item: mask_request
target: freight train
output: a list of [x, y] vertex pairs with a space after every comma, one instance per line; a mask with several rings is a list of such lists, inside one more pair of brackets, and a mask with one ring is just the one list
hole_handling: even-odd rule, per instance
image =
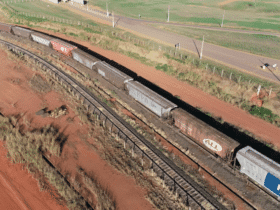
[[175, 127], [179, 128], [181, 132], [212, 153], [219, 156], [225, 160], [232, 163], [235, 157], [240, 165], [240, 172], [245, 174], [275, 195], [280, 199], [280, 165], [252, 148], [248, 146], [240, 150], [240, 144], [236, 141], [215, 129], [204, 122], [198, 119], [173, 103], [152, 90], [143, 85], [124, 73], [103, 61], [100, 60], [86, 53], [75, 46], [58, 39], [53, 38], [31, 30], [16, 26], [0, 23], [0, 31], [12, 34], [13, 35], [23, 37], [49, 47], [58, 52], [64, 55], [72, 58], [92, 70], [95, 71], [118, 88], [121, 89], [160, 118], [171, 118]]

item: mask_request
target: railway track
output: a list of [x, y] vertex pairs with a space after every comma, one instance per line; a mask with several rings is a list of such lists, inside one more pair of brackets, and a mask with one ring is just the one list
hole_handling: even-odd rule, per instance
[[[194, 163], [198, 165], [198, 167], [205, 171], [212, 179], [219, 182], [222, 186], [230, 191], [235, 196], [244, 202], [246, 206], [251, 209], [255, 209], [250, 203], [240, 196], [230, 188], [227, 184], [220, 180], [216, 177], [197, 161], [196, 161], [191, 157], [188, 155], [173, 143], [164, 137], [159, 133], [152, 127], [150, 126], [144, 121], [134, 114], [129, 111], [124, 105], [117, 100], [114, 103], [118, 105], [118, 107], [122, 107], [122, 109], [126, 109], [128, 111], [132, 114], [134, 118], [140, 121], [148, 127], [155, 133], [163, 139], [165, 139], [170, 145], [176, 149], [181, 152], [181, 154], [189, 158]], [[79, 63], [77, 64], [74, 60], [63, 55], [61, 57], [63, 61], [63, 62], [77, 70], [81, 75], [83, 74], [83, 70], [80, 69], [81, 64]], [[115, 97], [107, 93], [104, 89], [97, 85], [93, 86], [97, 92], [102, 93], [100, 94], [103, 98], [104, 96], [108, 100], [113, 97], [113, 98]], [[186, 138], [190, 141], [192, 142], [201, 149], [205, 151], [208, 155], [214, 155], [211, 153], [191, 138], [185, 137]], [[220, 157], [216, 157], [219, 158], [221, 162], [222, 161], [223, 161]], [[239, 171], [234, 168], [230, 167], [234, 170]], [[179, 135], [184, 135], [180, 133], [179, 133]], [[258, 186], [257, 187], [261, 189], [263, 189]]]
[[132, 152], [132, 155], [136, 154], [144, 160], [149, 162], [152, 169], [158, 175], [165, 181], [166, 185], [180, 196], [186, 205], [191, 207], [191, 209], [198, 209], [209, 210], [213, 209], [225, 210], [226, 208], [188, 176], [169, 159], [156, 148], [133, 128], [114, 112], [104, 103], [87, 90], [78, 82], [73, 78], [38, 56], [20, 47], [0, 39], [0, 44], [5, 46], [10, 50], [18, 54], [22, 54], [31, 58], [35, 61], [39, 63], [43, 70], [47, 72], [54, 78], [67, 88], [69, 92], [73, 92], [78, 98], [82, 100], [84, 105], [93, 113], [97, 115], [104, 125], [109, 128], [111, 132], [117, 133], [120, 138], [124, 140], [124, 145], [128, 145]]
[[[132, 115], [155, 132], [159, 136], [164, 139], [172, 146], [182, 153], [183, 155], [187, 157], [191, 160], [196, 164], [210, 176], [214, 179], [212, 180], [218, 181], [221, 185], [230, 191], [237, 197], [245, 203], [248, 207], [249, 208], [254, 209], [258, 209], [257, 207], [253, 207], [254, 205], [248, 201], [245, 196], [239, 193], [241, 192], [238, 193], [234, 190], [233, 190], [224, 182], [220, 180], [211, 173], [208, 169], [203, 166], [197, 161], [196, 161], [179, 148], [173, 143], [164, 137], [153, 128], [148, 125], [141, 119], [132, 113], [131, 112]], [[63, 62], [77, 70], [82, 76], [84, 71], [80, 71], [80, 68], [81, 64], [68, 57], [61, 55]], [[266, 189], [262, 187], [257, 184], [250, 178], [246, 176], [245, 176], [247, 181], [254, 185], [259, 191], [263, 191], [264, 193], [272, 198], [277, 202], [279, 202], [278, 198]], [[208, 155], [213, 156], [213, 154], [207, 150], [206, 149], [191, 138], [184, 135], [179, 132], [179, 135], [183, 136], [187, 139], [193, 143], [198, 147], [207, 153]], [[234, 165], [228, 165], [230, 171], [231, 169], [233, 173], [238, 173], [239, 175], [239, 168], [236, 167], [234, 162]], [[101, 92], [109, 97], [114, 97], [109, 94], [101, 88], [98, 86], [96, 86], [98, 92], [102, 91]], [[217, 156], [215, 156], [215, 158], [219, 158], [218, 162], [223, 162], [227, 164], [223, 159]], [[119, 107], [120, 106], [126, 109], [123, 105], [116, 100], [115, 103], [117, 103]]]
[[[233, 194], [239, 198], [251, 208], [256, 210], [256, 208], [251, 205], [250, 202], [245, 199], [244, 196], [240, 196], [238, 193], [233, 190], [224, 182], [220, 180], [216, 177], [208, 170], [197, 161], [193, 160], [193, 158], [188, 155], [173, 143], [164, 137], [153, 128], [148, 125], [141, 119], [132, 113], [131, 112], [132, 115], [155, 132], [158, 135], [162, 138], [166, 140], [169, 144], [178, 150], [185, 156], [186, 156], [190, 159], [215, 180], [217, 181], [227, 189], [231, 191]], [[82, 76], [84, 71], [80, 71], [80, 68], [81, 64], [77, 62], [70, 58], [63, 55], [60, 55], [61, 60], [63, 60], [63, 62], [77, 70]], [[279, 202], [278, 198], [266, 189], [262, 187], [257, 184], [250, 178], [246, 176], [245, 176], [247, 181], [254, 185], [258, 190], [262, 191], [272, 198], [277, 202]], [[213, 156], [213, 154], [206, 149], [191, 138], [184, 135], [179, 132], [179, 136], [180, 134], [193, 143], [198, 147], [207, 153], [208, 155]], [[229, 165], [230, 170], [233, 170], [233, 173], [238, 173], [239, 175], [239, 168], [235, 167], [235, 162], [233, 166], [229, 164], [228, 167]], [[114, 97], [108, 94], [108, 93], [98, 86], [96, 86], [97, 89], [109, 97]], [[226, 163], [227, 164], [221, 157], [217, 156], [214, 157], [220, 160], [217, 161]], [[116, 100], [115, 104], [116, 103], [120, 106], [126, 109], [123, 105]]]
[[[214, 179], [224, 186], [234, 194], [242, 200], [252, 209], [259, 209], [259, 207], [255, 207], [257, 206], [253, 204], [256, 202], [250, 202], [250, 198], [248, 201], [246, 198], [245, 194], [247, 194], [247, 192], [246, 191], [244, 195], [244, 192], [240, 194], [239, 189], [238, 191], [237, 189], [238, 193], [234, 190], [231, 189], [231, 187], [226, 187], [232, 185], [227, 185], [227, 182], [219, 180], [219, 178], [215, 177], [211, 172], [197, 161], [188, 156], [184, 150], [183, 151], [179, 148], [175, 146], [172, 142], [169, 141], [169, 143], [194, 162], [200, 168]], [[82, 71], [86, 69], [81, 68], [82, 65], [76, 61], [65, 56], [60, 54], [60, 53], [53, 52], [55, 58], [62, 60], [63, 62], [77, 70], [81, 75], [85, 75]], [[276, 200], [278, 199], [270, 193], [266, 190], [256, 184], [250, 179], [246, 180], [252, 184], [259, 189], [255, 189], [258, 191], [262, 191]], [[187, 138], [190, 141], [210, 155], [213, 155], [208, 151], [206, 150], [194, 141], [193, 139]], [[35, 49], [40, 50], [46, 50], [39, 47], [41, 45], [34, 44]], [[268, 208], [273, 210], [276, 208]], [[105, 93], [102, 89], [98, 89], [102, 91]], [[180, 134], [178, 134], [182, 136], [184, 135]], [[161, 136], [159, 133], [157, 134]], [[142, 119], [137, 118], [140, 120]], [[141, 121], [144, 123], [146, 122]], [[85, 67], [84, 67], [84, 68], [88, 69]], [[238, 189], [240, 188], [235, 188]], [[279, 202], [278, 200], [277, 203]]]
[[[131, 112], [132, 115], [155, 132], [158, 135], [162, 138], [166, 140], [168, 143], [179, 151], [185, 156], [189, 158], [189, 159], [193, 161], [193, 163], [197, 164], [199, 168], [203, 170], [216, 181], [218, 181], [221, 185], [230, 191], [243, 202], [251, 209], [256, 209], [256, 208], [252, 206], [252, 204], [243, 197], [233, 190], [224, 182], [220, 180], [216, 177], [207, 169], [203, 166], [197, 161], [196, 161], [179, 148], [173, 143], [164, 137], [153, 128], [148, 125], [141, 119], [132, 113]], [[73, 60], [73, 59], [55, 52], [56, 56], [55, 57], [60, 59], [61, 60], [66, 64], [76, 69], [79, 74], [84, 75], [83, 73], [85, 73], [81, 69], [81, 64], [76, 61]], [[278, 201], [277, 197], [273, 195], [265, 189], [256, 184], [254, 181], [247, 177], [246, 177], [248, 182], [252, 184], [260, 190], [264, 192], [269, 196], [273, 197], [278, 203]], [[204, 151], [209, 155], [213, 156], [213, 154], [207, 150], [191, 138], [185, 136], [179, 132], [179, 136], [180, 134], [193, 143], [198, 147]], [[98, 86], [94, 86], [98, 92], [101, 92], [111, 98], [112, 96]], [[234, 173], [239, 173], [239, 169], [234, 166], [229, 165], [229, 166], [233, 171], [234, 169]], [[115, 103], [117, 103], [119, 107], [120, 106], [125, 109], [127, 108], [117, 101], [116, 99]], [[219, 157], [215, 157], [219, 159], [219, 163], [225, 161]]]

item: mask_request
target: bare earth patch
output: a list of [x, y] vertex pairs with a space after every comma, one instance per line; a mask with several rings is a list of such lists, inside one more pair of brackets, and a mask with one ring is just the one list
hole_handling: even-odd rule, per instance
[[14, 164], [9, 161], [6, 156], [7, 152], [2, 141], [0, 141], [0, 166], [1, 170], [0, 175], [0, 205], [1, 209], [10, 210], [16, 210], [14, 209], [23, 210], [33, 209], [52, 210], [56, 209], [59, 210], [64, 210], [69, 209], [64, 205], [59, 204], [52, 195], [48, 192], [39, 190], [38, 182], [30, 175], [26, 169], [22, 170], [23, 168], [23, 164]]
[[[0, 77], [0, 110], [5, 116], [12, 115], [22, 114], [21, 120], [27, 123], [26, 129], [40, 128], [51, 124], [59, 128], [59, 132], [63, 133], [67, 138], [67, 142], [64, 146], [62, 153], [61, 158], [51, 157], [51, 160], [60, 171], [65, 175], [70, 175], [70, 178], [75, 178], [78, 166], [82, 166], [87, 173], [94, 173], [100, 182], [101, 186], [110, 190], [114, 196], [116, 203], [118, 209], [141, 209], [145, 210], [154, 209], [148, 200], [145, 199], [145, 190], [135, 184], [135, 180], [122, 174], [107, 164], [107, 162], [98, 156], [97, 152], [90, 150], [86, 144], [80, 139], [80, 134], [87, 135], [88, 131], [86, 125], [82, 123], [71, 107], [67, 106], [67, 115], [61, 115], [57, 118], [47, 117], [43, 118], [35, 113], [47, 106], [50, 111], [67, 104], [63, 97], [53, 90], [46, 93], [42, 93], [33, 90], [30, 86], [29, 81], [34, 77], [34, 72], [22, 64], [22, 62], [16, 63], [7, 58], [7, 54], [0, 49], [0, 61], [2, 65]], [[36, 201], [37, 208], [33, 207], [32, 209], [60, 209], [52, 206], [48, 207], [48, 203], [40, 193], [33, 193], [33, 190], [24, 191], [20, 191], [22, 195], [29, 195], [30, 193], [37, 196], [32, 200]], [[20, 79], [21, 83], [17, 84], [11, 82], [10, 77]], [[0, 169], [5, 171], [5, 165]], [[15, 172], [14, 174], [15, 178], [19, 172]], [[21, 178], [15, 179], [14, 177], [14, 183]], [[38, 71], [35, 75], [40, 75]], [[15, 209], [20, 209], [15, 206]], [[15, 205], [21, 205], [16, 203]]]

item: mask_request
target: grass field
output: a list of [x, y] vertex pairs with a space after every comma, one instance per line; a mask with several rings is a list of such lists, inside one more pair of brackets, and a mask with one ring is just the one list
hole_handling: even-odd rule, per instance
[[[170, 4], [170, 21], [179, 22], [199, 24], [219, 27], [222, 21], [223, 12], [225, 11], [224, 27], [248, 29], [261, 30], [280, 31], [280, 6], [279, 1], [274, 0], [269, 3], [265, 1], [257, 0], [256, 7], [253, 1], [232, 2], [227, 4], [221, 5], [222, 0], [215, 0], [195, 1], [188, 0], [184, 1], [180, 0], [176, 0], [171, 3], [165, 0], [161, 1], [159, 5], [155, 0], [139, 2], [134, 0], [122, 0], [118, 1], [108, 1], [109, 11], [113, 11], [118, 14], [124, 15], [137, 18], [140, 13], [142, 18], [145, 19], [163, 21], [167, 21], [167, 8]], [[66, 9], [61, 8], [61, 6], [46, 2], [38, 1], [36, 2], [10, 3], [9, 5], [18, 11], [25, 12], [29, 12], [54, 16], [60, 18], [66, 18], [70, 20], [78, 20], [85, 21], [85, 19], [81, 16], [73, 14]], [[94, 5], [106, 10], [106, 0], [89, 0], [89, 4]]]
[[184, 27], [176, 26], [153, 25], [159, 28], [163, 29], [179, 34], [196, 39], [202, 40], [203, 34], [205, 38], [205, 42], [211, 43], [217, 45], [223, 46], [229, 48], [239, 50], [273, 58], [278, 59], [280, 58], [280, 38], [275, 36], [264, 35], [254, 34], [244, 34], [228, 32], [217, 31], [198, 29]]
[[[186, 1], [178, 0], [171, 1], [162, 0], [159, 5], [158, 1], [153, 0], [140, 2], [135, 0], [121, 0], [119, 1], [107, 1], [109, 6], [109, 10], [119, 14], [137, 18], [140, 13], [143, 19], [150, 19], [163, 21], [167, 21], [167, 9], [170, 4], [170, 21], [206, 24], [206, 25], [217, 26], [222, 22], [223, 11], [226, 10], [225, 14], [224, 27], [246, 28], [274, 30], [280, 30], [279, 24], [280, 6], [279, 1], [274, 0], [269, 3], [265, 1], [256, 0], [256, 7], [253, 1], [238, 2], [238, 1], [222, 5], [219, 4], [223, 2], [223, 0], [212, 0], [198, 1], [184, 0]], [[90, 4], [98, 6], [105, 10], [106, 8], [106, 0], [89, 0]]]
[[8, 7], [10, 7], [19, 12], [30, 13], [41, 15], [47, 15], [59, 18], [66, 19], [74, 21], [78, 21], [77, 20], [81, 21], [94, 25], [93, 21], [89, 21], [88, 19], [74, 13], [66, 9], [65, 9], [58, 5], [41, 1], [37, 1], [33, 2], [23, 2], [9, 4]]

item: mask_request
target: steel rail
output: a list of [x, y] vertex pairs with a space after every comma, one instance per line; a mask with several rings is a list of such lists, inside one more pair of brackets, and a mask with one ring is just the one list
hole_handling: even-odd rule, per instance
[[106, 125], [107, 119], [111, 124], [111, 131], [114, 127], [118, 130], [118, 134], [123, 140], [129, 144], [132, 144], [132, 155], [134, 151], [141, 154], [143, 158], [150, 160], [152, 165], [153, 170], [161, 176], [167, 184], [171, 188], [182, 197], [187, 205], [204, 210], [215, 209], [226, 210], [226, 208], [221, 204], [211, 195], [207, 192], [195, 182], [169, 159], [163, 154], [153, 145], [148, 141], [105, 104], [91, 93], [85, 89], [82, 85], [69, 75], [58, 69], [53, 65], [44, 60], [40, 57], [20, 47], [0, 39], [0, 44], [7, 46], [9, 50], [11, 50], [18, 54], [26, 55], [32, 58], [36, 61], [42, 64], [42, 69], [46, 71], [62, 84], [66, 84], [66, 87], [81, 99], [83, 99], [83, 103], [94, 113], [98, 115], [100, 119], [105, 118], [102, 122]]

